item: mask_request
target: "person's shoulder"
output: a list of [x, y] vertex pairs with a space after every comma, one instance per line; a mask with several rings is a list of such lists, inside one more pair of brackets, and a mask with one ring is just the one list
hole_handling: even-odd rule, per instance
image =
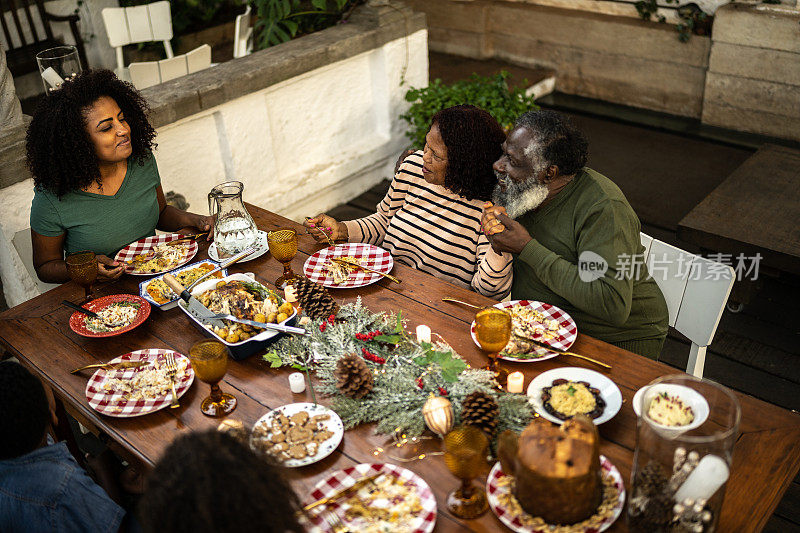
[[423, 150], [418, 150], [406, 156], [399, 168], [398, 173], [406, 173], [420, 178], [422, 177], [423, 157]]
[[583, 200], [593, 204], [614, 203], [621, 202], [628, 205], [628, 202], [622, 190], [612, 180], [601, 173], [587, 167], [585, 167], [577, 174], [575, 179], [579, 180], [578, 185], [578, 194]]

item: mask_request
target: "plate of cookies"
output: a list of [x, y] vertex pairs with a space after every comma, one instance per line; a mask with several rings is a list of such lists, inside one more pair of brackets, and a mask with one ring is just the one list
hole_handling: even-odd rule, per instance
[[254, 451], [268, 455], [287, 467], [299, 467], [316, 463], [331, 454], [338, 446], [343, 439], [344, 429], [341, 419], [335, 412], [319, 404], [309, 403], [295, 403], [285, 405], [267, 413], [256, 422], [251, 433], [250, 444]]

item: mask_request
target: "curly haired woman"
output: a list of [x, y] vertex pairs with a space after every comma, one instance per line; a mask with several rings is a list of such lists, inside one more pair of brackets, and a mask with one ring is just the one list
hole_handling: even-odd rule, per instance
[[361, 219], [339, 222], [325, 213], [306, 220], [306, 226], [317, 241], [324, 240], [320, 228], [329, 228], [334, 239], [369, 243], [383, 246], [400, 262], [462, 287], [470, 288], [489, 297], [500, 298], [509, 292], [511, 281], [511, 255], [495, 253], [481, 229], [482, 206], [490, 197], [497, 180], [491, 165], [502, 154], [501, 143], [506, 139], [502, 128], [489, 113], [471, 105], [461, 105], [441, 110], [433, 116], [424, 149], [407, 156], [399, 168], [385, 197], [378, 206], [376, 213]]
[[133, 86], [120, 80], [109, 70], [86, 70], [41, 101], [28, 128], [26, 144], [28, 166], [34, 178], [35, 194], [31, 209], [31, 230], [33, 249], [33, 261], [38, 277], [44, 282], [59, 283], [69, 279], [63, 255], [89, 249], [97, 254], [99, 280], [117, 279], [123, 272], [122, 266], [110, 258], [122, 247], [143, 237], [154, 235], [155, 229], [173, 231], [189, 227], [209, 231], [213, 223], [213, 218], [182, 211], [166, 204], [157, 165], [152, 153], [156, 133], [146, 118], [147, 104]]

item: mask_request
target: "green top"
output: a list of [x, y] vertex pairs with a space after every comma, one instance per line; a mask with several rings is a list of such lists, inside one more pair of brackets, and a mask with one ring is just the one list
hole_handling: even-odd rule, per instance
[[154, 235], [159, 216], [159, 210], [156, 189], [161, 183], [155, 158], [151, 155], [142, 165], [129, 158], [125, 177], [117, 193], [113, 195], [105, 195], [80, 191], [73, 191], [59, 198], [50, 192], [37, 188], [32, 203], [30, 221], [32, 230], [43, 236], [58, 236], [66, 233], [64, 247], [66, 254], [87, 250], [111, 257], [120, 249], [130, 243], [144, 237]]
[[[583, 168], [561, 192], [539, 210], [529, 212], [517, 219], [534, 237], [514, 260], [513, 298], [544, 301], [562, 308], [574, 318], [581, 332], [611, 343], [634, 340], [663, 339], [668, 331], [668, 311], [663, 295], [642, 261], [644, 249], [640, 239], [640, 222], [620, 189], [608, 178], [588, 168]], [[638, 274], [630, 265], [634, 263], [640, 266]], [[607, 263], [608, 268], [603, 275], [603, 260]]]

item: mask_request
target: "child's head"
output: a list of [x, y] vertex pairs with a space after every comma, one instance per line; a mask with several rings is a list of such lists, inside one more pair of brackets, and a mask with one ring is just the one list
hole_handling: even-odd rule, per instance
[[0, 460], [18, 457], [30, 452], [41, 445], [49, 422], [49, 406], [42, 383], [20, 364], [13, 362], [1, 362], [0, 367], [0, 436]]
[[164, 533], [195, 533], [201, 531], [230, 532], [251, 531], [288, 533], [305, 531], [297, 522], [295, 515], [299, 508], [298, 500], [285, 478], [283, 469], [269, 463], [246, 446], [227, 434], [213, 431], [190, 433], [176, 438], [161, 457], [148, 477], [146, 489], [139, 506], [140, 521], [144, 531]]

